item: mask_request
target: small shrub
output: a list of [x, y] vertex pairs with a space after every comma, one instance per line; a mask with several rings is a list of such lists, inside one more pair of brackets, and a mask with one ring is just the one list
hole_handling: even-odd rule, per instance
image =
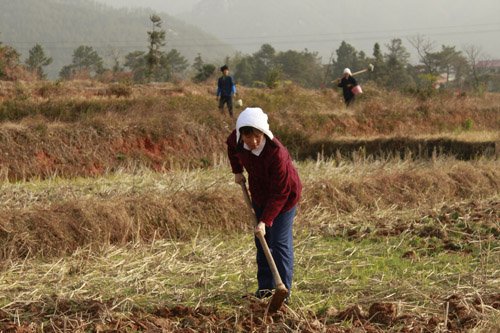
[[14, 99], [12, 100], [8, 100], [0, 104], [0, 121], [16, 121], [28, 116], [36, 114], [36, 112], [28, 102], [24, 100], [20, 100]]
[[468, 130], [466, 131], [472, 130], [473, 126], [473, 120], [469, 118], [468, 118], [464, 121], [463, 126], [464, 130]]
[[58, 83], [44, 82], [37, 90], [37, 92], [40, 97], [47, 98], [57, 96], [63, 95], [63, 91], [61, 86], [60, 83]]
[[267, 88], [267, 84], [265, 82], [259, 81], [253, 81], [252, 83], [252, 87], [257, 88]]
[[91, 117], [93, 118], [85, 119], [82, 123], [86, 126], [95, 131], [96, 134], [100, 136], [108, 136], [111, 130], [109, 126], [109, 125], [105, 119], [96, 117]]
[[277, 68], [273, 68], [275, 69], [270, 70], [266, 77], [266, 86], [271, 89], [274, 89], [278, 87], [282, 74], [281, 75], [281, 70]]
[[430, 113], [430, 107], [428, 103], [421, 103], [416, 107], [416, 111], [423, 116], [428, 117]]
[[132, 94], [132, 88], [128, 85], [121, 83], [117, 83], [115, 84], [111, 84], [107, 90], [107, 96], [126, 97], [130, 97]]
[[65, 120], [65, 119], [69, 113], [70, 106], [68, 104], [70, 103], [59, 102], [56, 100], [48, 100], [47, 102], [40, 104], [38, 108], [39, 110], [39, 114], [49, 120]]
[[15, 99], [17, 100], [24, 101], [28, 99], [29, 97], [29, 93], [26, 88], [22, 85], [18, 83], [16, 83], [15, 88]]
[[115, 157], [116, 159], [117, 160], [121, 162], [125, 161], [126, 159], [126, 155], [123, 153], [117, 153]]
[[39, 122], [38, 122], [32, 126], [31, 127], [33, 130], [35, 132], [41, 136], [46, 136], [48, 132], [48, 126], [46, 122], [41, 121]]
[[202, 168], [206, 168], [210, 167], [211, 164], [209, 159], [207, 157], [203, 157], [201, 158], [200, 159], [200, 165]]

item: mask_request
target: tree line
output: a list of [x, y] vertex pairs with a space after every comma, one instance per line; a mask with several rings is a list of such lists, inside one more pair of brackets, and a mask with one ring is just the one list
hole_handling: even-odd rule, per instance
[[[0, 26], [1, 38], [3, 42], [15, 48], [22, 56], [23, 62], [28, 56], [28, 50], [37, 43], [44, 47], [46, 54], [53, 58], [53, 63], [44, 68], [49, 79], [58, 79], [60, 70], [65, 66], [72, 63], [72, 55], [75, 49], [82, 45], [93, 47], [103, 59], [105, 67], [112, 69], [114, 58], [119, 58], [123, 66], [125, 55], [136, 50], [147, 50], [146, 33], [150, 28], [149, 16], [155, 12], [144, 8], [126, 8], [118, 9], [94, 0], [77, 0], [65, 1], [43, 0], [18, 0], [16, 1], [0, 1]], [[211, 59], [222, 59], [226, 55], [234, 52], [230, 46], [217, 39], [212, 35], [167, 13], [161, 13], [164, 28], [168, 31], [168, 49], [176, 48], [192, 62], [198, 52]]]
[[[433, 90], [438, 82], [444, 87], [464, 89], [481, 89], [492, 76], [476, 66], [480, 56], [480, 50], [473, 46], [466, 47], [463, 51], [457, 50], [455, 46], [443, 45], [437, 51], [432, 41], [419, 36], [409, 39], [419, 58], [419, 63], [415, 65], [410, 64], [410, 54], [400, 38], [393, 39], [383, 47], [378, 43], [374, 44], [372, 54], [368, 55], [344, 41], [332, 54], [327, 64], [323, 64], [319, 54], [306, 49], [302, 51], [278, 51], [270, 44], [263, 44], [258, 51], [249, 55], [238, 53], [223, 60], [229, 65], [237, 83], [246, 86], [275, 88], [280, 82], [290, 81], [307, 88], [328, 87], [347, 67], [354, 71], [374, 65], [375, 70], [366, 75], [366, 79], [386, 88], [404, 90]], [[73, 53], [72, 62], [61, 69], [58, 76], [63, 80], [79, 79], [94, 79], [106, 81], [157, 82], [167, 82], [186, 78], [187, 72], [191, 73], [190, 79], [195, 82], [202, 82], [213, 79], [217, 72], [218, 66], [205, 62], [199, 52], [191, 66], [186, 58], [175, 48], [167, 52], [162, 49], [166, 46], [167, 36], [159, 16], [150, 15], [151, 30], [147, 31], [148, 51], [134, 51], [127, 54], [122, 63], [118, 57], [114, 57], [112, 68], [104, 68], [103, 59], [92, 46], [82, 45], [76, 48]], [[46, 55], [42, 46], [37, 44], [30, 50], [28, 58], [21, 65], [19, 53], [13, 48], [0, 43], [0, 79], [7, 80], [21, 76], [24, 71], [39, 79], [45, 79], [44, 67], [48, 66], [53, 60]]]

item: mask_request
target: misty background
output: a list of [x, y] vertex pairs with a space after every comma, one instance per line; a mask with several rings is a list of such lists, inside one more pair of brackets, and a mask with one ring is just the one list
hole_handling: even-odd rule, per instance
[[13, 46], [25, 59], [34, 44], [39, 43], [54, 61], [46, 68], [50, 78], [55, 78], [61, 68], [71, 62], [72, 52], [80, 45], [92, 45], [104, 59], [107, 65], [111, 66], [113, 59], [123, 59], [127, 53], [137, 50], [148, 50], [147, 32], [151, 29], [150, 15], [157, 14], [163, 19], [163, 27], [166, 31], [166, 50], [177, 49], [191, 64], [199, 53], [205, 61], [220, 64], [228, 57], [238, 54], [251, 54], [258, 51], [263, 44], [271, 44], [277, 51], [291, 50], [317, 52], [326, 65], [343, 40], [369, 56], [373, 53], [374, 44], [379, 43], [383, 49], [393, 38], [400, 38], [411, 56], [410, 61], [416, 64], [419, 60], [415, 49], [409, 42], [410, 37], [421, 36], [432, 42], [434, 51], [438, 51], [442, 45], [453, 46], [460, 50], [473, 44], [480, 52], [481, 59], [500, 59], [500, 0], [364, 0], [352, 1], [330, 0], [167, 0], [52, 0], [0, 0], [0, 42]]
[[[248, 53], [257, 51], [262, 44], [268, 43], [279, 50], [291, 49], [317, 51], [326, 62], [330, 55], [340, 44], [343, 40], [370, 55], [375, 41], [383, 45], [393, 38], [405, 39], [417, 35], [422, 35], [435, 42], [437, 48], [443, 44], [455, 46], [459, 49], [466, 44], [473, 44], [481, 48], [487, 58], [500, 58], [500, 1], [494, 0], [360, 0], [356, 1], [334, 0], [206, 0], [144, 0], [139, 3], [133, 0], [99, 0], [116, 8], [127, 8], [148, 7], [159, 12], [167, 13], [212, 34], [235, 49]], [[406, 43], [410, 52], [415, 55], [410, 45]]]

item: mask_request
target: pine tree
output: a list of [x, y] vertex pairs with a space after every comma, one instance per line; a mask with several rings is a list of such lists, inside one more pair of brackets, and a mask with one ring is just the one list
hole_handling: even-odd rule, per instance
[[410, 54], [403, 45], [401, 39], [397, 38], [391, 40], [389, 44], [385, 44], [388, 50], [388, 53], [384, 55], [386, 71], [387, 71], [385, 79], [385, 86], [391, 88], [403, 88], [411, 86], [414, 82], [407, 69]]
[[215, 72], [216, 66], [212, 64], [205, 64], [200, 53], [199, 52], [196, 58], [195, 58], [192, 66], [195, 70], [195, 74], [193, 78], [191, 79], [195, 82], [203, 82], [209, 79], [213, 74]]
[[386, 73], [386, 70], [384, 61], [384, 57], [382, 53], [381, 48], [379, 43], [375, 43], [373, 49], [373, 55], [372, 53], [373, 59], [374, 70], [373, 72], [369, 72], [368, 75], [369, 79], [379, 82], [383, 81], [383, 78]]
[[251, 85], [254, 80], [254, 64], [255, 62], [252, 56], [245, 56], [236, 64], [235, 69], [235, 73], [234, 75], [236, 80], [241, 84], [247, 85]]
[[200, 72], [202, 70], [204, 63], [204, 62], [200, 53], [198, 53], [194, 60], [192, 67], [197, 71], [195, 72]]
[[149, 51], [146, 57], [147, 69], [146, 76], [150, 81], [153, 77], [157, 79], [162, 55], [161, 47], [165, 46], [166, 34], [165, 30], [161, 29], [162, 22], [161, 18], [157, 15], [151, 15], [150, 18], [153, 26], [152, 30], [147, 32], [149, 37]]
[[189, 65], [187, 59], [183, 56], [180, 53], [177, 49], [171, 49], [167, 54], [162, 54], [161, 61], [162, 70], [161, 71], [162, 75], [159, 78], [162, 82], [163, 80], [168, 81], [174, 79], [176, 76], [181, 75], [187, 69]]
[[45, 79], [46, 75], [43, 70], [43, 67], [47, 66], [51, 64], [53, 60], [51, 57], [47, 57], [41, 45], [37, 44], [29, 51], [29, 56], [25, 63], [29, 71], [35, 73], [39, 79]]
[[203, 82], [207, 80], [212, 76], [216, 69], [216, 66], [212, 64], [204, 64], [197, 73], [193, 79], [193, 81], [198, 82]]
[[269, 72], [274, 68], [276, 52], [274, 48], [269, 44], [263, 44], [260, 49], [260, 50], [253, 54], [253, 79], [259, 81], [265, 81], [267, 78]]
[[77, 49], [74, 50], [72, 64], [63, 67], [59, 74], [61, 78], [66, 79], [70, 79], [76, 75], [80, 75], [84, 74], [87, 76], [92, 76], [100, 74], [104, 71], [103, 62], [102, 58], [98, 54], [91, 46], [80, 45]]
[[354, 70], [360, 67], [359, 62], [358, 53], [354, 47], [343, 40], [341, 44], [336, 51], [337, 56], [336, 65], [334, 71], [334, 75], [337, 77], [342, 74], [344, 68], [349, 68]]

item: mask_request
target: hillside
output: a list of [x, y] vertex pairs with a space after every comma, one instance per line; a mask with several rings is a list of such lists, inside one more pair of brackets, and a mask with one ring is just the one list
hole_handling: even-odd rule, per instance
[[[88, 0], [75, 0], [69, 1], [49, 0], [0, 1], [0, 41], [17, 49], [22, 55], [23, 61], [27, 56], [29, 51], [37, 42], [43, 46], [47, 54], [53, 58], [54, 62], [47, 69], [51, 78], [56, 77], [60, 69], [71, 62], [74, 49], [81, 45], [88, 45], [96, 49], [101, 57], [109, 64], [114, 56], [122, 58], [131, 51], [140, 50], [145, 50], [147, 46], [147, 31], [151, 29], [149, 17], [153, 12], [145, 9], [117, 9]], [[232, 53], [232, 49], [212, 36], [165, 13], [159, 14], [163, 21], [163, 26], [167, 32], [167, 43], [165, 50], [176, 48], [190, 61], [200, 52], [206, 60], [219, 60]]]

